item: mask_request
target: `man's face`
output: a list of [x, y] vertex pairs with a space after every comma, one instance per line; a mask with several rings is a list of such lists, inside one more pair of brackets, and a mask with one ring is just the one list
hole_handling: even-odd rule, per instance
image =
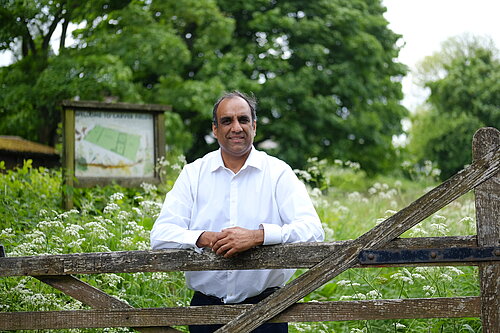
[[230, 158], [237, 158], [247, 155], [251, 149], [256, 131], [256, 122], [252, 120], [251, 110], [247, 102], [242, 97], [227, 98], [221, 101], [216, 112], [217, 116], [217, 127], [212, 125], [213, 132], [218, 141], [224, 156]]

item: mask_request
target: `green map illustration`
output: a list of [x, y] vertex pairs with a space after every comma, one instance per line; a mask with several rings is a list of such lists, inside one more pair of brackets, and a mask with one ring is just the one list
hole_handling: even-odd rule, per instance
[[85, 140], [106, 149], [116, 153], [134, 162], [140, 143], [140, 135], [132, 134], [97, 125], [85, 136]]

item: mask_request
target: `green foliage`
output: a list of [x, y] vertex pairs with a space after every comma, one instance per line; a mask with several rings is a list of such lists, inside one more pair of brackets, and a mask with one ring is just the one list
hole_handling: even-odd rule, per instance
[[[185, 152], [191, 161], [217, 146], [204, 144], [210, 132], [211, 107], [222, 92], [236, 89], [254, 93], [260, 101], [259, 115], [262, 124], [257, 133], [256, 144], [270, 139], [279, 145], [273, 152], [296, 167], [304, 167], [308, 157], [332, 160], [336, 158], [358, 161], [367, 172], [387, 171], [394, 167], [395, 152], [391, 142], [393, 135], [402, 133], [400, 121], [407, 111], [398, 103], [402, 97], [400, 81], [407, 69], [394, 61], [399, 51], [395, 44], [399, 37], [388, 29], [381, 1], [321, 1], [297, 2], [188, 0], [164, 1], [115, 1], [103, 0], [86, 2], [37, 0], [30, 2], [8, 2], [0, 15], [8, 22], [0, 30], [0, 48], [13, 50], [20, 61], [0, 70], [0, 131], [51, 144], [55, 144], [60, 100], [73, 98], [103, 100], [110, 97], [122, 101], [170, 104], [176, 116], [169, 115], [167, 121], [177, 124], [166, 129], [172, 132], [167, 139], [170, 149]], [[69, 22], [80, 25], [73, 33], [75, 44], [69, 47], [62, 44], [58, 55], [51, 51], [52, 27], [62, 25], [64, 39]], [[33, 30], [35, 24], [40, 24], [40, 31]]]
[[471, 162], [471, 144], [473, 135], [478, 128], [485, 126], [500, 127], [500, 62], [496, 48], [485, 40], [466, 36], [461, 39], [453, 38], [443, 44], [442, 51], [424, 60], [420, 67], [420, 72], [421, 81], [432, 90], [428, 101], [429, 105], [427, 109], [421, 109], [413, 118], [409, 149], [419, 163], [427, 159], [437, 162], [438, 166], [442, 171], [442, 179], [446, 179]]
[[358, 161], [363, 169], [373, 172], [388, 169], [395, 155], [391, 143], [392, 135], [401, 132], [400, 121], [407, 111], [396, 102], [402, 97], [399, 79], [406, 71], [402, 65], [392, 62], [399, 52], [395, 45], [399, 36], [390, 31], [383, 16], [384, 9], [379, 2], [352, 1], [268, 2], [219, 1], [220, 7], [236, 19], [235, 39], [232, 49], [245, 56], [247, 75], [261, 82], [261, 89], [255, 92], [260, 102], [259, 116], [263, 125], [257, 129], [257, 142], [270, 139], [280, 145], [271, 152], [297, 167], [303, 168], [308, 157], [328, 158], [331, 162], [335, 158]]

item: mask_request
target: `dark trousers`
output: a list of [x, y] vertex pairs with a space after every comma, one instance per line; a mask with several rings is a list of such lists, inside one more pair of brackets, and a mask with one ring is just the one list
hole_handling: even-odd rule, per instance
[[[199, 292], [195, 292], [190, 304], [191, 306], [214, 305], [224, 305], [221, 299], [213, 296], [209, 296]], [[288, 323], [266, 323], [253, 330], [252, 333], [288, 333]], [[224, 325], [193, 325], [189, 326], [190, 333], [210, 333], [214, 332], [218, 329]], [[259, 295], [248, 298], [239, 304], [255, 304], [267, 297], [279, 288], [268, 288], [263, 292]]]

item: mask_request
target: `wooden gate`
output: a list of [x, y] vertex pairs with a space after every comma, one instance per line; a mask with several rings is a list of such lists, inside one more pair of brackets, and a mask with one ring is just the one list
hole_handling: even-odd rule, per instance
[[[0, 276], [33, 276], [90, 306], [93, 310], [64, 311], [0, 312], [0, 330], [20, 330], [78, 328], [132, 327], [144, 332], [179, 332], [168, 326], [200, 324], [226, 324], [216, 332], [249, 332], [267, 321], [279, 322], [398, 319], [415, 318], [481, 317], [483, 332], [500, 332], [500, 307], [498, 293], [500, 286], [500, 132], [493, 128], [482, 128], [475, 134], [473, 142], [474, 163], [397, 213], [356, 239], [343, 242], [290, 244], [260, 247], [230, 259], [225, 259], [210, 253], [199, 254], [188, 250], [137, 251], [0, 258]], [[306, 272], [269, 297], [257, 304], [143, 309], [135, 309], [76, 278], [74, 274], [121, 273], [169, 271], [255, 269], [260, 268], [310, 268]], [[388, 254], [392, 256], [383, 266], [470, 265], [479, 266], [481, 296], [471, 297], [433, 298], [296, 303], [302, 298], [347, 269], [355, 267], [369, 267]], [[473, 188], [475, 193], [477, 236], [417, 238], [398, 238], [401, 234]], [[419, 253], [419, 261], [405, 259], [404, 253], [412, 255]]]

